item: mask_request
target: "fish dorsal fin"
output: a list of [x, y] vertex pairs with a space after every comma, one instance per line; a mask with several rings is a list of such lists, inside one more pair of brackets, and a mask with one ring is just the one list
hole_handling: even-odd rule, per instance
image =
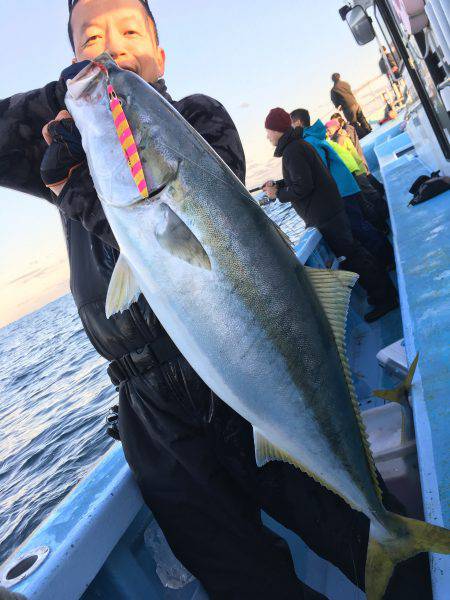
[[346, 353], [346, 323], [352, 288], [359, 276], [352, 272], [336, 270], [320, 269], [305, 267], [308, 276], [327, 316], [335, 339], [346, 381], [362, 437], [370, 470], [377, 494], [381, 501], [381, 492], [378, 481], [374, 460], [372, 455], [364, 422], [362, 418]]
[[109, 285], [107, 294], [105, 310], [107, 318], [118, 312], [122, 312], [130, 307], [131, 304], [137, 300], [141, 292], [140, 287], [137, 282], [133, 273], [124, 257], [120, 255], [113, 272]]

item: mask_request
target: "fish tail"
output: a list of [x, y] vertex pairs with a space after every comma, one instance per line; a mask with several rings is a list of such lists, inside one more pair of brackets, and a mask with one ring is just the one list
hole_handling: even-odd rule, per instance
[[407, 395], [410, 389], [412, 384], [412, 380], [415, 372], [418, 360], [418, 354], [417, 354], [410, 366], [407, 374], [404, 380], [396, 387], [390, 390], [374, 390], [373, 395], [380, 397], [384, 399], [392, 402], [396, 402], [402, 404], [407, 401]]
[[392, 513], [388, 513], [390, 533], [398, 533], [381, 541], [371, 536], [369, 540], [367, 555], [365, 576], [367, 600], [381, 600], [385, 592], [396, 564], [406, 560], [422, 552], [433, 552], [443, 554], [450, 554], [450, 530], [421, 521], [405, 517]]

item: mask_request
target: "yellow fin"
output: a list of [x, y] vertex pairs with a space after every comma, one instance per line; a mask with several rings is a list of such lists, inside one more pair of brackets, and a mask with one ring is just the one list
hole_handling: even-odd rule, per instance
[[114, 314], [128, 309], [131, 304], [137, 300], [141, 292], [140, 288], [129, 266], [124, 257], [120, 255], [113, 272], [109, 285], [107, 294], [105, 310], [108, 319]]
[[417, 354], [410, 366], [407, 374], [403, 382], [402, 382], [396, 387], [390, 390], [375, 390], [371, 393], [376, 396], [392, 402], [396, 402], [402, 404], [407, 402], [407, 396], [410, 389], [416, 368], [418, 360], [419, 355]]
[[337, 490], [326, 482], [318, 477], [316, 473], [309, 471], [304, 465], [294, 458], [288, 453], [276, 446], [265, 437], [255, 426], [253, 429], [254, 438], [255, 454], [256, 463], [259, 468], [271, 461], [280, 461], [290, 464], [305, 473], [317, 482], [334, 493], [339, 494]]
[[271, 461], [279, 461], [286, 462], [304, 471], [305, 471], [304, 467], [297, 461], [287, 453], [271, 443], [257, 428], [253, 428], [254, 437], [255, 455], [257, 466], [261, 467]]
[[377, 476], [375, 464], [371, 451], [365, 426], [361, 414], [346, 353], [346, 323], [352, 288], [358, 279], [358, 274], [342, 270], [316, 269], [305, 267], [307, 274], [327, 316], [335, 339], [348, 389], [361, 433], [371, 475], [379, 500], [383, 500]]
[[370, 535], [367, 554], [365, 574], [365, 586], [367, 600], [382, 600], [390, 578], [396, 565], [422, 552], [434, 552], [442, 554], [450, 554], [450, 530], [424, 522], [387, 512], [389, 531], [391, 535], [387, 536], [381, 542]]

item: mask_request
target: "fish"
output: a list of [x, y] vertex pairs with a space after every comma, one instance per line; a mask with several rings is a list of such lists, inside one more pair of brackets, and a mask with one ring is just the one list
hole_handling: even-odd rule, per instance
[[450, 532], [446, 529], [389, 512], [384, 508], [377, 474], [358, 405], [345, 350], [346, 319], [351, 291], [358, 277], [351, 272], [314, 269], [303, 266], [276, 227], [214, 150], [155, 89], [134, 73], [120, 69], [108, 54], [101, 54], [67, 84], [66, 105], [80, 131], [95, 189], [121, 251], [111, 279], [106, 300], [107, 317], [128, 308], [142, 293], [176, 345], [205, 383], [227, 404], [253, 425], [256, 463], [261, 466], [272, 460], [283, 460], [296, 466], [370, 519], [365, 579], [367, 599], [381, 600], [396, 563], [422, 552], [450, 553]]

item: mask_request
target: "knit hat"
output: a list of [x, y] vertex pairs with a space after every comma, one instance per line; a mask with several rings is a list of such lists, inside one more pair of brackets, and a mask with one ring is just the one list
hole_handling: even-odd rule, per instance
[[326, 122], [325, 126], [327, 129], [331, 127], [336, 127], [339, 129], [341, 128], [341, 124], [338, 119], [332, 119], [327, 122]]
[[278, 107], [271, 110], [267, 116], [265, 122], [265, 128], [269, 130], [284, 133], [292, 127], [290, 115], [283, 109]]

